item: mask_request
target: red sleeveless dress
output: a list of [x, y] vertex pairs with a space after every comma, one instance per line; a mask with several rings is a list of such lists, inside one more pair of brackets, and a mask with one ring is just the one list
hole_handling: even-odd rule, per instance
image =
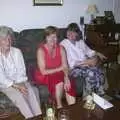
[[[55, 88], [56, 84], [57, 84], [64, 81], [64, 72], [62, 71], [57, 72], [52, 74], [44, 75], [39, 71], [41, 70], [36, 69], [35, 72], [35, 81], [37, 85], [42, 84], [47, 86], [50, 93], [54, 98], [55, 94]], [[44, 45], [39, 46], [43, 49], [45, 57], [44, 59], [45, 61], [45, 65], [47, 66], [44, 66], [48, 69], [56, 68], [61, 66], [62, 62], [60, 50], [60, 46], [58, 45], [57, 44], [55, 56], [54, 58], [50, 56], [49, 52], [48, 51], [45, 47]], [[73, 96], [77, 95], [75, 93], [75, 89], [72, 87], [74, 87], [74, 83], [72, 83], [71, 85], [71, 89], [67, 92], [72, 96]]]

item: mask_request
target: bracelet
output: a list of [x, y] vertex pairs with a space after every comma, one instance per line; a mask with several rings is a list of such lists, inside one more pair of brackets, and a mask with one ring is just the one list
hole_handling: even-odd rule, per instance
[[64, 73], [68, 73], [69, 69], [68, 68], [64, 68], [63, 72], [64, 70]]
[[13, 88], [17, 89], [17, 86], [16, 85], [12, 85]]

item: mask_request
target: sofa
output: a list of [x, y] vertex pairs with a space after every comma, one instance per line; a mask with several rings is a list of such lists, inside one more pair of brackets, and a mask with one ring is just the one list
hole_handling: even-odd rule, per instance
[[[43, 85], [37, 86], [34, 81], [33, 75], [33, 71], [36, 66], [36, 51], [38, 46], [41, 41], [42, 43], [42, 41], [44, 37], [43, 33], [44, 31], [44, 29], [27, 29], [23, 30], [19, 32], [14, 32], [15, 34], [15, 40], [13, 42], [13, 46], [17, 47], [18, 48], [22, 51], [26, 67], [26, 69], [29, 81], [30, 81], [36, 89], [36, 86], [39, 90], [40, 97], [41, 103], [42, 104], [43, 102], [47, 102], [49, 94], [47, 87]], [[9, 105], [10, 108], [14, 106], [10, 100], [2, 93], [0, 93], [0, 111], [1, 111], [3, 107], [4, 111], [7, 107], [7, 110]], [[58, 38], [59, 36], [59, 42], [65, 38], [65, 33], [66, 29], [64, 28], [59, 28], [59, 33]], [[15, 108], [14, 110], [16, 110]]]

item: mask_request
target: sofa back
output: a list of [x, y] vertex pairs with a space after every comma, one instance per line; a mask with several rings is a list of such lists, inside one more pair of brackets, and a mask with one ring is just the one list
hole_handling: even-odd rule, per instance
[[[41, 41], [42, 42], [44, 38], [44, 29], [27, 29], [25, 30], [24, 30], [20, 32], [18, 37], [17, 40], [17, 47], [21, 49], [22, 50], [25, 61], [26, 62], [35, 61], [36, 59], [36, 52], [37, 48]], [[60, 28], [59, 31], [59, 37], [58, 35], [59, 39], [59, 42], [65, 38], [65, 30], [66, 32], [65, 28]]]

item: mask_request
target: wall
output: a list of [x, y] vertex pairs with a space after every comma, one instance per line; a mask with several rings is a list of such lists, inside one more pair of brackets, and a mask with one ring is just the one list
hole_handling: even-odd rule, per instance
[[113, 6], [115, 17], [116, 22], [120, 22], [120, 0], [115, 0], [115, 2]]
[[64, 1], [63, 6], [33, 6], [33, 0], [0, 0], [0, 16], [1, 14], [0, 20], [0, 24], [3, 25], [7, 25], [11, 27], [13, 27], [13, 29], [17, 31], [21, 31], [22, 29], [33, 28], [43, 28], [47, 26], [48, 25], [55, 25], [59, 27], [65, 27], [71, 22], [75, 22], [79, 23], [79, 20], [80, 16], [84, 16], [85, 17], [85, 21], [87, 24], [88, 20], [88, 16], [85, 11], [86, 11], [88, 4], [92, 3], [96, 3], [101, 15], [102, 15], [104, 10], [108, 9], [112, 10], [113, 8], [113, 1], [115, 0], [62, 0]]

